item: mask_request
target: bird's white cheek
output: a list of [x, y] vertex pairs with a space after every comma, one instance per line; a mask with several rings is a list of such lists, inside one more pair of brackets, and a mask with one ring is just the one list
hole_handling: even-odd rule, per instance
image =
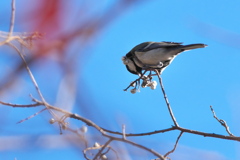
[[130, 59], [128, 64], [127, 64], [130, 70], [136, 72], [137, 72], [136, 67], [132, 61]]

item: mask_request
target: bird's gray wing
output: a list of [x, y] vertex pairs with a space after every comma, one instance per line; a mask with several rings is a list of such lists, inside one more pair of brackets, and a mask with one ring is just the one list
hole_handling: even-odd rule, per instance
[[167, 42], [163, 41], [165, 42], [145, 42], [140, 44], [133, 48], [134, 51], [140, 52], [144, 52], [154, 49], [168, 47], [166, 48], [173, 47], [181, 46], [182, 43], [172, 42]]

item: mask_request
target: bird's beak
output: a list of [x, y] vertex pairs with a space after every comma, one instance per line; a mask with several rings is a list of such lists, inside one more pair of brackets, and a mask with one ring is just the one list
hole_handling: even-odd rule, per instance
[[129, 62], [128, 58], [125, 56], [123, 56], [122, 59], [124, 65], [127, 65]]

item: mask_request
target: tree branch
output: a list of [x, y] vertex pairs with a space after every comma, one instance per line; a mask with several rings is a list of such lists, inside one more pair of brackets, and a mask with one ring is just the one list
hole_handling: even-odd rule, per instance
[[23, 107], [21, 108], [27, 107], [25, 108], [32, 107], [36, 107], [41, 105], [43, 105], [38, 103], [23, 105], [16, 104], [8, 103], [0, 101], [0, 104], [13, 107]]
[[12, 5], [11, 19], [10, 24], [8, 37], [11, 37], [13, 32], [15, 19], [15, 0], [12, 0], [12, 2], [11, 7]]
[[164, 157], [166, 157], [170, 154], [174, 152], [178, 144], [178, 142], [183, 133], [182, 131], [181, 131], [176, 141], [173, 149], [165, 154]]
[[101, 148], [98, 153], [97, 153], [93, 159], [93, 160], [97, 160], [97, 159], [101, 154], [104, 149], [111, 143], [112, 139], [111, 138], [104, 144], [103, 148], [102, 146]]
[[179, 126], [174, 115], [169, 102], [166, 94], [164, 88], [162, 81], [162, 80], [159, 73], [157, 69], [155, 69], [155, 71], [157, 75], [161, 86], [162, 92], [164, 96], [165, 101], [167, 105], [169, 113], [175, 126], [179, 127], [177, 126]]
[[33, 85], [34, 85], [36, 90], [37, 90], [38, 95], [39, 95], [41, 100], [43, 104], [48, 110], [48, 111], [54, 118], [58, 119], [58, 118], [48, 107], [48, 105], [43, 96], [34, 77], [29, 67], [28, 66], [26, 61], [23, 55], [19, 49], [14, 45], [10, 43], [7, 43], [7, 45], [8, 45], [16, 50], [19, 55], [21, 58], [27, 71], [29, 75], [31, 80], [32, 80]]
[[25, 122], [23, 121], [29, 120], [29, 119], [34, 117], [47, 109], [48, 108], [43, 108], [43, 109], [38, 112], [37, 112], [34, 114], [24, 119], [19, 121], [18, 123], [17, 121], [17, 125], [19, 123]]
[[216, 115], [214, 110], [212, 106], [210, 106], [210, 108], [213, 114], [213, 117], [225, 128], [227, 132], [230, 136], [234, 136], [230, 131], [229, 127], [226, 122], [227, 121], [221, 120], [223, 119], [218, 119], [218, 117]]

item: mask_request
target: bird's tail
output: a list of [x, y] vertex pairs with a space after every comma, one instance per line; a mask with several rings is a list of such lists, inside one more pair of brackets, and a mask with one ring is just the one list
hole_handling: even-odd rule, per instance
[[198, 43], [200, 44], [195, 44], [185, 45], [180, 48], [184, 50], [184, 51], [194, 49], [208, 47], [206, 46], [208, 45], [204, 44]]

